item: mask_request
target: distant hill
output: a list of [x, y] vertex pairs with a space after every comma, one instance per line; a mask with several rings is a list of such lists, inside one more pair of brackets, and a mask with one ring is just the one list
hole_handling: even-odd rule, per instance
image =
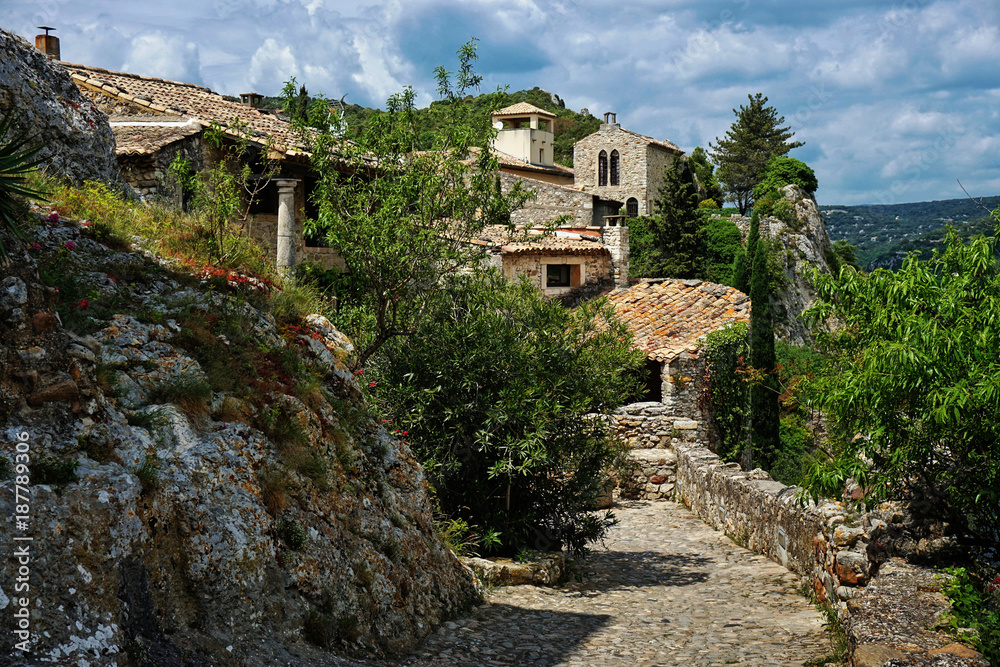
[[[553, 159], [558, 163], [571, 167], [573, 163], [573, 146], [576, 141], [598, 130], [600, 125], [600, 120], [589, 113], [579, 113], [565, 108], [565, 104], [559, 96], [536, 87], [530, 90], [522, 90], [505, 94], [504, 107], [520, 102], [527, 102], [556, 115]], [[346, 104], [344, 115], [348, 130], [347, 134], [348, 138], [356, 138], [363, 132], [368, 118], [377, 110], [354, 104]], [[432, 103], [430, 107], [416, 110], [417, 121], [424, 129], [418, 140], [418, 150], [430, 149], [434, 130], [438, 127], [439, 119], [433, 112], [437, 103]], [[264, 97], [262, 107], [269, 109], [281, 109], [281, 97]], [[467, 102], [475, 106], [485, 104], [485, 95], [468, 96]]]
[[[831, 241], [845, 240], [857, 247], [858, 263], [863, 267], [876, 260], [888, 268], [889, 260], [897, 253], [918, 250], [929, 252], [943, 236], [943, 229], [948, 222], [957, 227], [964, 238], [983, 233], [992, 233], [992, 226], [985, 219], [987, 214], [976, 199], [963, 198], [947, 200], [888, 205], [867, 205], [863, 206], [825, 205], [820, 207]], [[1000, 205], [1000, 196], [982, 198], [982, 204], [992, 211]]]

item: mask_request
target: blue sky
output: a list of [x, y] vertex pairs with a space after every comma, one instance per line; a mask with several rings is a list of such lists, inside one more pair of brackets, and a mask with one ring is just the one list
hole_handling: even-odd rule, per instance
[[817, 171], [820, 204], [896, 203], [962, 197], [959, 181], [975, 196], [1000, 195], [1000, 4], [993, 0], [627, 0], [612, 3], [577, 0], [414, 0], [383, 2], [328, 0], [172, 0], [150, 3], [119, 0], [0, 0], [0, 27], [31, 38], [41, 24], [57, 26], [64, 60], [203, 84], [223, 93], [258, 92], [274, 95], [291, 75], [313, 91], [374, 107], [405, 85], [414, 85], [423, 104], [433, 99], [433, 68], [455, 66], [455, 50], [472, 35], [480, 39], [478, 68], [489, 90], [506, 84], [513, 90], [538, 86], [561, 95], [569, 108], [616, 112], [623, 127], [675, 142], [687, 151], [723, 135], [749, 93], [763, 92], [806, 145], [792, 152]]

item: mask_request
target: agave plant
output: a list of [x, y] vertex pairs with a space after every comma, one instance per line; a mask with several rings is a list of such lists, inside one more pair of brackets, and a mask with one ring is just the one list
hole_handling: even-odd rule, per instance
[[[4, 116], [0, 123], [0, 230], [9, 231], [17, 238], [24, 240], [21, 224], [27, 209], [23, 197], [43, 198], [44, 194], [28, 186], [27, 178], [44, 159], [36, 156], [43, 146], [33, 145], [32, 139], [28, 132], [13, 132], [13, 111]], [[0, 257], [5, 258], [9, 255], [0, 238]]]

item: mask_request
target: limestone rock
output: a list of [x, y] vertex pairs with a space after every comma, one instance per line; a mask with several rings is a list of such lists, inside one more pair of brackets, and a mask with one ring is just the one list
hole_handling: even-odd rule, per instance
[[[31, 456], [78, 462], [77, 482], [31, 486], [32, 586], [32, 660], [55, 664], [138, 664], [137, 651], [163, 664], [266, 665], [338, 664], [337, 651], [377, 656], [408, 652], [439, 623], [479, 600], [475, 578], [437, 537], [425, 474], [405, 443], [393, 438], [364, 410], [360, 391], [346, 364], [350, 342], [321, 317], [298, 330], [319, 349], [285, 338], [271, 317], [226, 293], [182, 287], [141, 257], [127, 295], [105, 281], [91, 284], [98, 293], [133, 299], [120, 314], [101, 316], [95, 336], [77, 336], [56, 325], [12, 330], [9, 319], [0, 318], [0, 376], [0, 457], [12, 464], [18, 433], [28, 433]], [[206, 377], [190, 349], [180, 347], [190, 311], [242, 315], [253, 341], [273, 355], [297, 352], [322, 387], [305, 401], [277, 386], [255, 400], [287, 415], [299, 438], [290, 444], [250, 417], [249, 400], [214, 387], [215, 396], [200, 413], [164, 401], [154, 388], [179, 377]], [[9, 294], [31, 323], [50, 306], [31, 255], [0, 267], [0, 297]], [[106, 275], [108, 261], [132, 263], [79, 239], [72, 256], [78, 276]], [[8, 615], [18, 563], [11, 558], [0, 560], [0, 604]], [[31, 231], [46, 251], [58, 251], [67, 234], [60, 228]], [[14, 517], [14, 479], [0, 479], [0, 515]], [[0, 665], [22, 659], [7, 632], [0, 637]], [[0, 544], [9, 545], [24, 529], [0, 520]]]
[[77, 183], [87, 180], [101, 181], [120, 191], [131, 191], [120, 177], [115, 150], [115, 140], [105, 114], [93, 106], [79, 91], [65, 68], [36, 49], [21, 37], [0, 29], [0, 109], [17, 109], [14, 115], [15, 131], [29, 131], [43, 147], [40, 156], [49, 160], [47, 170], [50, 175], [57, 175]]
[[[773, 296], [771, 303], [774, 315], [776, 336], [794, 345], [812, 342], [811, 332], [798, 316], [816, 301], [816, 294], [809, 280], [809, 275], [814, 269], [822, 273], [830, 273], [827, 257], [833, 250], [815, 199], [796, 185], [788, 185], [781, 190], [784, 197], [793, 204], [795, 218], [790, 222], [771, 217], [761, 218], [761, 236], [776, 240], [780, 250], [778, 261], [784, 267], [785, 283]], [[745, 240], [749, 230], [749, 218], [734, 215], [732, 219], [742, 231]]]

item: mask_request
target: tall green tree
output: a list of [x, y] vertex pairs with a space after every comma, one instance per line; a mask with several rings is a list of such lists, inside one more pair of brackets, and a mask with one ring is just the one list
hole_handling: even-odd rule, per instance
[[759, 93], [748, 96], [749, 104], [733, 110], [737, 118], [722, 139], [717, 139], [714, 145], [710, 144], [710, 156], [718, 167], [715, 175], [725, 191], [729, 200], [735, 203], [742, 215], [752, 208], [754, 200], [753, 188], [760, 182], [767, 164], [772, 157], [785, 155], [794, 148], [802, 146], [804, 142], [790, 141], [794, 134], [789, 127], [780, 127], [785, 120], [783, 116], [779, 117], [775, 108], [766, 105], [768, 98]]
[[698, 207], [700, 199], [692, 168], [687, 161], [678, 159], [673, 161], [665, 171], [664, 182], [659, 191], [659, 198], [656, 203], [657, 214], [655, 218], [654, 233], [656, 241], [655, 261], [660, 275], [677, 278], [694, 278], [703, 275], [706, 252], [706, 239], [703, 219]]
[[[827, 334], [821, 327], [819, 341], [831, 355], [831, 363], [812, 389], [814, 403], [832, 420], [837, 440], [833, 458], [810, 474], [809, 487], [815, 494], [839, 497], [848, 479], [855, 479], [870, 500], [912, 498], [915, 507], [949, 523], [967, 540], [995, 546], [1000, 529], [1000, 364], [996, 352], [1000, 347], [1000, 273], [995, 259], [996, 237], [975, 237], [966, 245], [954, 229], [948, 227], [944, 249], [925, 262], [911, 254], [896, 274], [882, 269], [867, 273], [843, 270], [839, 275], [816, 276], [819, 299], [806, 314], [815, 322], [836, 323], [838, 328]], [[1000, 211], [995, 211], [994, 222], [1000, 226]]]
[[750, 388], [751, 445], [750, 450], [751, 465], [769, 470], [780, 448], [779, 389], [776, 371], [776, 358], [773, 317], [771, 305], [771, 288], [768, 267], [770, 245], [766, 240], [758, 239], [753, 251], [753, 270], [750, 280], [750, 295], [752, 304], [750, 334], [750, 365], [754, 368], [755, 378]]
[[694, 169], [701, 192], [703, 200], [711, 199], [721, 206], [725, 196], [723, 190], [715, 176], [715, 166], [709, 161], [708, 156], [704, 148], [698, 146], [692, 152], [689, 159]]
[[428, 152], [415, 151], [420, 128], [415, 119], [414, 92], [410, 87], [388, 99], [386, 111], [371, 115], [362, 135], [352, 142], [342, 140], [339, 128], [317, 134], [313, 144], [313, 162], [320, 176], [314, 195], [319, 206], [318, 219], [306, 225], [310, 236], [322, 234], [345, 261], [359, 289], [357, 303], [349, 304], [364, 314], [355, 320], [363, 324], [352, 331], [360, 350], [355, 363], [360, 367], [390, 339], [415, 333], [436, 299], [443, 298], [442, 277], [476, 264], [482, 255], [470, 242], [488, 224], [509, 224], [511, 212], [520, 207], [529, 196], [518, 184], [507, 192], [500, 191], [499, 166], [493, 151], [472, 151], [473, 147], [490, 146], [496, 133], [489, 116], [503, 101], [500, 90], [479, 106], [465, 104], [465, 97], [482, 82], [474, 71], [476, 48], [474, 40], [459, 49], [459, 70], [453, 75], [440, 67], [435, 71], [440, 99], [434, 110], [444, 118]]

